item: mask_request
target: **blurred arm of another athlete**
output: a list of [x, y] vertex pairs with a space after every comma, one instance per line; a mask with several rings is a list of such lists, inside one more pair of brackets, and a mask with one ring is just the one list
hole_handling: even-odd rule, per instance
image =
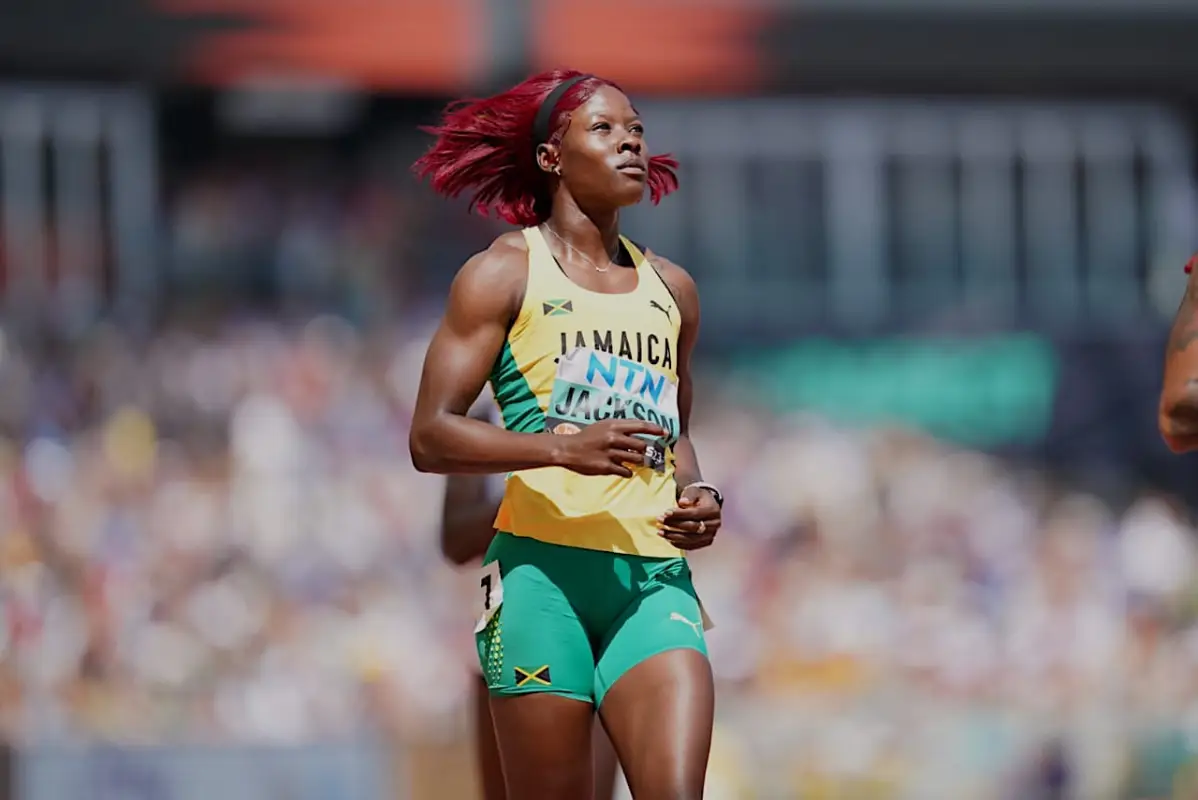
[[[498, 507], [497, 499], [491, 489], [493, 476], [477, 475], [450, 475], [447, 480], [443, 503], [440, 545], [444, 557], [459, 567], [480, 558], [485, 554], [495, 533], [493, 526]], [[472, 414], [472, 418], [483, 419], [485, 415]]]
[[1185, 293], [1175, 317], [1169, 337], [1165, 361], [1163, 386], [1161, 391], [1158, 418], [1159, 429], [1164, 440], [1174, 453], [1184, 453], [1198, 449], [1198, 270], [1193, 269], [1198, 257], [1194, 256], [1187, 266], [1189, 277]]
[[430, 344], [425, 360], [409, 436], [409, 451], [418, 471], [446, 474], [490, 474], [556, 466], [587, 475], [633, 476], [626, 462], [641, 462], [647, 443], [636, 435], [660, 436], [665, 432], [658, 426], [639, 420], [607, 420], [587, 426], [581, 433], [565, 436], [544, 432], [521, 433], [469, 418], [469, 413], [489, 377], [522, 304], [528, 272], [528, 256], [522, 233], [502, 235], [488, 250], [471, 258], [460, 270], [451, 287], [445, 314]]

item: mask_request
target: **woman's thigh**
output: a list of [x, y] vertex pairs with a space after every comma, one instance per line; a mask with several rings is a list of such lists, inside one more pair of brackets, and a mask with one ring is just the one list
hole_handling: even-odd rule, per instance
[[714, 711], [714, 688], [703, 628], [703, 615], [687, 574], [646, 590], [629, 608], [601, 652], [596, 677], [596, 695], [603, 724], [611, 738], [633, 795], [638, 800], [701, 800], [711, 740]]
[[694, 649], [682, 648], [660, 653], [638, 664], [623, 675], [608, 693], [600, 710], [600, 715], [617, 753], [633, 797], [639, 800], [702, 800], [711, 741], [714, 710], [714, 689], [710, 664], [702, 653]]
[[491, 696], [491, 706], [506, 786], [507, 800], [588, 800], [593, 796], [592, 735], [594, 727], [593, 706], [589, 703], [554, 694], [538, 693], [521, 695]]

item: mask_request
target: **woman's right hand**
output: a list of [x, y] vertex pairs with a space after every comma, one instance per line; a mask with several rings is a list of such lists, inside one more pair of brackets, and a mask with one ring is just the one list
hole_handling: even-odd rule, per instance
[[576, 433], [563, 433], [559, 430], [551, 434], [558, 438], [556, 464], [584, 475], [612, 475], [632, 478], [633, 472], [629, 465], [639, 466], [643, 463], [645, 450], [650, 442], [637, 436], [663, 437], [666, 433], [660, 426], [640, 420], [621, 419], [604, 421], [587, 426]]

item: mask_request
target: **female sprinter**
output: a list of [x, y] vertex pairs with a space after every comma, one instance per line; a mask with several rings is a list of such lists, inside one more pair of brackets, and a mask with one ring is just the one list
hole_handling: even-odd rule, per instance
[[[443, 555], [455, 565], [461, 566], [482, 558], [495, 535], [493, 525], [502, 491], [502, 476], [452, 475], [448, 479], [444, 497], [440, 543]], [[486, 682], [480, 671], [476, 685], [475, 718], [477, 756], [484, 800], [505, 800], [506, 796], [503, 774], [488, 700], [489, 696]], [[594, 800], [611, 800], [614, 795], [618, 766], [615, 753], [605, 733], [599, 729], [594, 736]], [[488, 409], [472, 411], [471, 416], [492, 423], [500, 422]]]
[[[677, 186], [673, 160], [648, 155], [643, 124], [623, 91], [593, 76], [561, 71], [539, 75], [494, 98], [452, 106], [433, 132], [438, 138], [415, 167], [443, 195], [471, 194], [475, 208], [493, 211], [524, 229], [504, 235], [464, 265], [452, 284], [445, 313], [426, 358], [409, 440], [413, 463], [422, 471], [474, 474], [509, 472], [480, 582], [478, 643], [509, 799], [514, 800], [574, 800], [591, 796], [591, 738], [595, 709], [615, 748], [633, 796], [641, 800], [700, 800], [713, 722], [713, 680], [706, 652], [702, 613], [682, 551], [710, 545], [720, 525], [722, 497], [703, 481], [688, 432], [691, 397], [690, 357], [699, 327], [699, 301], [693, 280], [678, 265], [641, 251], [619, 233], [619, 210], [641, 200], [647, 186], [655, 202]], [[468, 410], [489, 379], [505, 428], [469, 419]]]
[[1158, 424], [1164, 440], [1176, 454], [1198, 450], [1198, 285], [1198, 275], [1193, 268], [1198, 261], [1197, 255], [1190, 259], [1185, 268], [1188, 278], [1186, 290], [1174, 320], [1168, 342], [1164, 370], [1164, 378], [1159, 407]]

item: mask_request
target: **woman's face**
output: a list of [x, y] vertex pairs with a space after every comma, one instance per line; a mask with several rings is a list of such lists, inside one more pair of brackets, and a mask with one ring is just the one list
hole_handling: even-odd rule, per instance
[[570, 113], [568, 125], [560, 143], [557, 164], [560, 170], [560, 179], [581, 207], [622, 207], [638, 203], [642, 199], [647, 184], [649, 160], [642, 122], [626, 95], [614, 86], [606, 85], [595, 92], [587, 101]]

